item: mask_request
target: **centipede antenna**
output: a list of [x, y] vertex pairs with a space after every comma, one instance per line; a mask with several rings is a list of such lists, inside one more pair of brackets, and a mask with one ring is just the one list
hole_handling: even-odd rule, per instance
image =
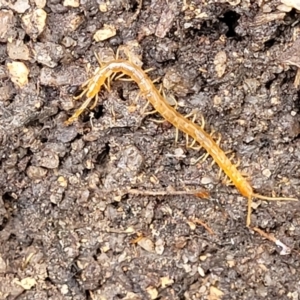
[[90, 102], [93, 99], [91, 98], [87, 98], [84, 102], [75, 112], [68, 120], [64, 122], [65, 125], [69, 125], [77, 119], [81, 114], [88, 106]]
[[222, 137], [223, 136], [219, 133], [218, 132], [218, 137], [216, 141], [216, 144], [219, 145], [221, 141]]
[[271, 201], [298, 201], [298, 199], [297, 198], [289, 197], [276, 197], [264, 196], [259, 194], [253, 193], [252, 196], [259, 199]]
[[83, 88], [87, 86], [91, 81], [93, 79], [90, 79], [86, 80], [82, 85], [81, 83], [81, 88]]

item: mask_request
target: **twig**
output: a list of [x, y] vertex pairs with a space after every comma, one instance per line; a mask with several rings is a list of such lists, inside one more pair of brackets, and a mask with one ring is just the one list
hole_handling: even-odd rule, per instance
[[279, 240], [274, 237], [273, 235], [269, 234], [268, 234], [262, 230], [256, 227], [251, 227], [251, 228], [262, 236], [270, 241], [275, 243], [277, 246], [281, 247], [281, 250], [280, 255], [287, 255], [291, 253], [292, 249], [284, 244]]

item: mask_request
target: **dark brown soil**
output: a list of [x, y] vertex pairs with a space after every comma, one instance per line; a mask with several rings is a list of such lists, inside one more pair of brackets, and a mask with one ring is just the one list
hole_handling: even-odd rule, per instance
[[[177, 99], [182, 115], [197, 109], [205, 116], [207, 131], [214, 129], [222, 135], [221, 147], [225, 151], [232, 150], [241, 161], [240, 170], [247, 173], [256, 192], [265, 195], [300, 197], [299, 89], [293, 86], [298, 67], [285, 64], [291, 61], [285, 54], [298, 38], [300, 13], [294, 9], [289, 12], [283, 12], [279, 1], [239, 1], [125, 0], [97, 1], [93, 0], [71, 1], [34, 1], [19, 0], [0, 3], [0, 167], [0, 299], [201, 299], [300, 299], [300, 218], [298, 202], [278, 202], [254, 201], [252, 224], [292, 249], [291, 254], [246, 226], [247, 201], [234, 187], [225, 185], [211, 159], [195, 164], [195, 160], [205, 152], [185, 148], [185, 136], [179, 134], [179, 142], [175, 144], [175, 130], [170, 124], [153, 122], [159, 115], [146, 116], [141, 113], [146, 101], [138, 93], [138, 87], [133, 82], [113, 81], [110, 92], [103, 90], [100, 94], [101, 103], [93, 110], [84, 112], [76, 122], [67, 128], [64, 124], [83, 100], [74, 101], [72, 96], [80, 94], [80, 86], [98, 65], [94, 53], [115, 53], [120, 46], [131, 51], [136, 59], [143, 63], [143, 69], [156, 68], [148, 75], [162, 84], [167, 95], [172, 95]], [[24, 62], [16, 67], [18, 73], [23, 67], [29, 71], [28, 83], [19, 88], [9, 70], [14, 62]], [[93, 34], [109, 25], [116, 29], [115, 36], [96, 42]], [[209, 190], [208, 200], [171, 191]], [[145, 192], [169, 191], [170, 195], [127, 194], [128, 189], [138, 189]], [[300, 60], [295, 49], [294, 61]]]

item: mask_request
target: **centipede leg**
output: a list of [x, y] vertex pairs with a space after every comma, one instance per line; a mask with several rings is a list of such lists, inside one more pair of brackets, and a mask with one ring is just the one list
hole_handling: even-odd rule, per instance
[[172, 95], [170, 96], [174, 102], [175, 103], [174, 108], [176, 111], [178, 108], [178, 103], [174, 96]]
[[120, 48], [119, 46], [116, 52], [116, 55], [115, 56], [117, 61], [119, 58], [119, 54], [121, 46]]
[[105, 65], [101, 60], [99, 56], [95, 51], [94, 54], [97, 60], [99, 65], [102, 67], [106, 66]]
[[213, 136], [216, 132], [213, 128], [212, 128], [210, 135], [212, 138]]
[[218, 132], [218, 137], [216, 141], [216, 144], [219, 145], [220, 145], [221, 139], [222, 139], [222, 135], [219, 133]]
[[205, 120], [203, 115], [201, 114], [200, 113], [201, 123], [200, 127], [204, 130], [205, 126]]
[[221, 179], [222, 173], [222, 169], [220, 167], [218, 174], [218, 179]]
[[143, 71], [146, 73], [148, 73], [156, 69], [156, 68], [153, 67], [145, 70]]
[[175, 137], [175, 144], [179, 143], [178, 142], [179, 131], [177, 127], [174, 129], [176, 130]]
[[161, 124], [167, 121], [163, 119], [162, 120], [158, 120], [150, 118], [149, 120], [155, 122], [153, 123]]
[[233, 182], [227, 177], [229, 176], [225, 176], [223, 180], [222, 181], [224, 185], [228, 186], [232, 186], [233, 184]]
[[160, 81], [160, 79], [162, 78], [159, 77], [155, 78], [152, 82], [152, 83], [156, 83]]
[[208, 157], [209, 155], [209, 153], [206, 153], [204, 154], [197, 159], [194, 163], [195, 164], [199, 162], [203, 163]]
[[210, 153], [206, 153], [202, 159], [201, 158], [201, 162], [203, 162], [208, 158], [209, 154]]
[[237, 163], [236, 161], [235, 167], [238, 168], [239, 167], [241, 162], [240, 158], [237, 158]]
[[151, 110], [153, 111], [146, 112], [143, 114], [147, 116], [148, 115], [149, 115], [157, 113], [157, 110]]
[[189, 118], [189, 117], [193, 116], [193, 119], [196, 118], [197, 112], [197, 110], [193, 109], [191, 112], [186, 115], [185, 114], [185, 118]]
[[148, 100], [145, 106], [144, 106], [142, 110], [142, 114], [145, 114], [145, 112], [147, 108], [150, 104], [150, 103]]
[[[159, 93], [162, 94], [162, 95], [166, 100], [168, 96], [170, 100], [170, 97], [174, 103], [174, 104], [172, 103], [168, 103], [172, 106], [174, 106], [174, 109], [177, 110], [178, 108], [178, 103], [174, 96], [172, 95], [167, 96], [165, 92], [162, 88], [162, 84], [161, 84], [159, 89]], [[168, 99], [167, 101], [169, 102]]]
[[[190, 145], [187, 144], [187, 148], [195, 149], [194, 148], [194, 144], [196, 143], [196, 139], [195, 141], [194, 139]], [[199, 148], [198, 146], [197, 148]]]
[[96, 94], [94, 102], [90, 108], [92, 110], [95, 108], [98, 103], [98, 98], [99, 100], [98, 94]]

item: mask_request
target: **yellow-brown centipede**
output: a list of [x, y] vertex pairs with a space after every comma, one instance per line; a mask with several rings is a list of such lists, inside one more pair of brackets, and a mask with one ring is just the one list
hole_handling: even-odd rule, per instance
[[218, 165], [229, 178], [241, 194], [248, 199], [247, 226], [250, 226], [251, 209], [252, 197], [267, 200], [286, 200], [297, 201], [297, 198], [277, 197], [269, 197], [258, 194], [254, 192], [250, 184], [237, 169], [224, 152], [212, 138], [203, 128], [180, 114], [173, 107], [169, 105], [148, 76], [141, 68], [130, 61], [117, 59], [106, 64], [97, 69], [92, 78], [82, 85], [85, 88], [80, 96], [86, 95], [86, 100], [76, 112], [65, 123], [67, 126], [77, 119], [80, 114], [87, 108], [91, 100], [95, 98], [95, 102], [92, 107], [97, 104], [98, 94], [101, 88], [105, 83], [106, 79], [110, 78], [110, 76], [116, 73], [122, 73], [128, 75], [131, 79], [137, 83], [143, 95], [152, 105], [157, 112], [166, 120], [179, 130], [185, 133], [202, 146]]

